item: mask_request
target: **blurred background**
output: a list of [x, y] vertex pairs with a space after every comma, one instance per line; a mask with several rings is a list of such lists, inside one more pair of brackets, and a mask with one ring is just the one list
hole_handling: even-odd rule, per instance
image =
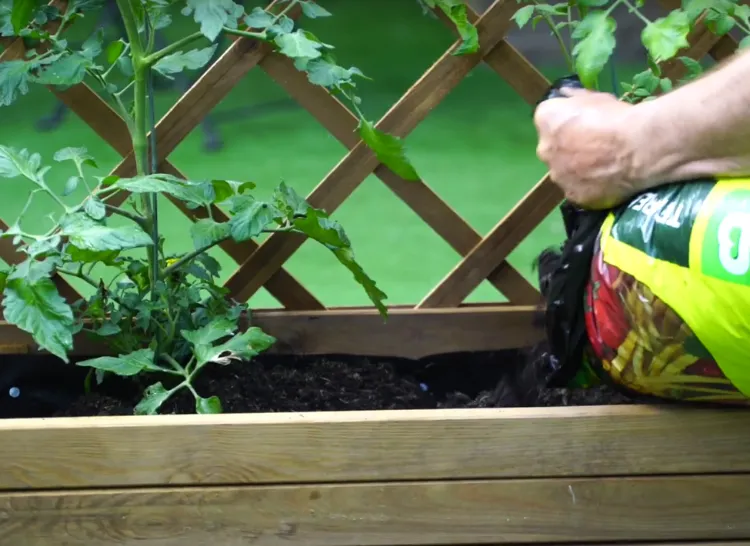
[[[498, 75], [480, 64], [406, 140], [409, 156], [425, 181], [481, 234], [487, 233], [544, 174], [545, 168], [535, 157], [536, 138], [531, 109]], [[191, 179], [222, 178], [256, 182], [259, 197], [267, 195], [283, 180], [303, 195], [311, 191], [341, 159], [347, 151], [260, 69], [254, 69], [213, 112], [210, 126], [196, 128], [171, 156], [171, 161]], [[334, 17], [306, 21], [304, 25], [322, 40], [335, 46], [340, 64], [358, 66], [372, 81], [359, 80], [364, 112], [376, 121], [453, 43], [453, 35], [442, 22], [424, 13], [416, 0], [318, 0]], [[390, 304], [416, 303], [458, 263], [460, 257], [375, 177], [371, 175], [333, 215], [350, 235], [358, 260], [388, 295]], [[41, 153], [46, 164], [51, 164], [54, 151], [67, 146], [86, 147], [98, 162], [103, 177], [121, 158], [72, 113], [61, 115], [55, 97], [43, 87], [33, 87], [30, 93], [0, 112], [0, 143]], [[287, 263], [287, 269], [328, 306], [368, 304], [363, 291], [325, 249], [308, 241]], [[566, 73], [562, 57], [547, 30], [540, 24], [536, 31], [514, 29], [509, 38], [549, 79]], [[543, 248], [561, 242], [564, 228], [556, 211], [510, 256], [510, 262], [536, 284], [532, 263]], [[621, 45], [616, 58], [617, 80], [626, 81], [645, 66], [636, 18], [620, 14]], [[166, 201], [159, 213], [169, 252], [190, 250], [189, 221]], [[11, 224], [22, 207], [30, 188], [24, 181], [3, 181], [0, 216]], [[164, 31], [169, 41], [194, 31], [194, 23], [176, 13], [173, 25]], [[158, 117], [164, 114], [179, 96], [180, 90], [166, 87], [157, 92]], [[486, 282], [469, 297], [472, 302], [506, 301]], [[47, 178], [61, 189], [73, 171], [56, 163]], [[97, 22], [93, 17], [70, 32], [69, 40], [84, 40]], [[278, 307], [279, 303], [263, 290], [250, 300], [254, 307]], [[40, 231], [52, 206], [40, 198], [31, 213], [40, 219]], [[234, 262], [219, 249], [213, 255], [222, 262], [224, 279], [235, 269]], [[483, 10], [490, 0], [475, 0], [475, 9]], [[611, 88], [610, 76], [605, 76], [605, 87]]]

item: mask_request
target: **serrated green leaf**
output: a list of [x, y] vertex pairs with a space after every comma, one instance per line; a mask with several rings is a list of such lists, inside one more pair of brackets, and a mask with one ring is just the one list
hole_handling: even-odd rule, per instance
[[72, 244], [68, 244], [65, 249], [71, 261], [82, 263], [101, 263], [105, 265], [114, 265], [120, 253], [120, 250], [95, 251], [93, 250], [82, 249]]
[[703, 69], [700, 63], [694, 59], [686, 56], [680, 56], [677, 60], [681, 61], [686, 68], [690, 77], [696, 76], [702, 73]]
[[302, 10], [304, 15], [309, 18], [315, 18], [328, 17], [332, 15], [331, 13], [318, 4], [312, 1], [307, 0], [303, 0], [301, 3]]
[[14, 102], [19, 95], [26, 95], [29, 91], [29, 83], [31, 80], [31, 64], [20, 60], [6, 61], [0, 63], [0, 106], [8, 106]]
[[616, 43], [615, 39], [616, 21], [605, 11], [591, 11], [580, 23], [573, 33], [573, 39], [578, 41], [572, 51], [575, 61], [575, 68], [584, 86], [588, 88], [596, 87], [597, 78], [613, 53]]
[[353, 274], [354, 280], [363, 287], [370, 300], [375, 306], [383, 318], [387, 317], [387, 309], [384, 302], [388, 295], [378, 288], [374, 280], [366, 274], [361, 266], [356, 262], [353, 251], [349, 248], [333, 249], [334, 256]]
[[187, 0], [187, 4], [183, 12], [186, 15], [193, 14], [194, 21], [199, 24], [201, 33], [213, 42], [218, 36], [224, 26], [231, 28], [237, 28], [237, 20], [243, 16], [245, 7], [230, 0]]
[[75, 213], [64, 218], [61, 223], [61, 233], [66, 236], [71, 244], [83, 250], [105, 251], [110, 250], [123, 250], [149, 246], [153, 244], [150, 236], [140, 226], [133, 224], [115, 227], [111, 227], [94, 220], [84, 213]]
[[158, 382], [147, 387], [141, 400], [134, 409], [134, 413], [137, 415], [154, 415], [158, 410], [169, 398], [175, 391], [165, 389], [161, 382]]
[[[268, 349], [276, 340], [256, 327], [252, 327], [241, 333], [232, 335], [236, 328], [236, 322], [224, 317], [213, 319], [207, 326], [200, 329], [191, 331], [187, 330], [181, 332], [183, 337], [193, 346], [193, 351], [196, 358], [196, 366], [200, 367], [210, 362], [224, 365], [228, 364], [233, 360], [249, 359]], [[217, 345], [213, 345], [214, 342], [224, 338], [232, 334], [230, 339]]]
[[535, 5], [528, 5], [522, 7], [515, 12], [513, 19], [516, 23], [519, 28], [523, 28], [529, 21], [533, 17], [535, 9]]
[[158, 372], [163, 370], [158, 366], [154, 365], [154, 352], [150, 349], [141, 349], [128, 354], [122, 354], [116, 357], [112, 357], [106, 356], [82, 361], [77, 363], [78, 366], [95, 368], [106, 372], [110, 372], [123, 377], [133, 376], [143, 372]]
[[256, 188], [256, 184], [252, 182], [240, 182], [228, 180], [212, 180], [211, 184], [213, 188], [215, 197], [214, 203], [221, 203], [226, 200], [235, 195], [239, 195]]
[[99, 168], [92, 156], [89, 155], [88, 150], [84, 147], [68, 147], [59, 150], [54, 154], [53, 159], [58, 162], [67, 161], [72, 161], [77, 164], [82, 165], [84, 164], [95, 168]]
[[64, 88], [68, 88], [83, 82], [88, 69], [93, 68], [94, 64], [92, 60], [78, 53], [72, 53], [63, 56], [51, 63], [45, 66], [31, 79], [36, 83]]
[[233, 335], [238, 328], [237, 321], [227, 317], [217, 317], [210, 321], [207, 325], [195, 330], [185, 330], [181, 332], [182, 337], [195, 346], [199, 346], [210, 345], [217, 341]]
[[308, 61], [305, 67], [310, 82], [327, 88], [351, 84], [353, 76], [357, 76], [364, 77], [364, 75], [357, 67], [351, 67], [346, 69], [324, 59], [319, 58]]
[[208, 398], [196, 397], [196, 413], [201, 414], [219, 414], [223, 412], [222, 405], [220, 399], [216, 396], [212, 396]]
[[230, 225], [228, 222], [220, 223], [208, 218], [204, 218], [197, 221], [191, 225], [190, 232], [195, 248], [198, 249], [208, 246], [218, 241], [229, 237], [230, 233]]
[[42, 260], [38, 260], [31, 257], [16, 265], [11, 270], [9, 276], [9, 280], [18, 279], [33, 284], [45, 278], [49, 278], [54, 270], [59, 264], [59, 260], [55, 258], [49, 258]]
[[228, 222], [231, 236], [235, 241], [240, 242], [254, 238], [261, 234], [268, 226], [274, 223], [275, 219], [281, 216], [280, 211], [270, 204], [262, 201], [252, 200], [247, 205], [240, 209], [233, 210], [233, 215]]
[[245, 17], [244, 21], [247, 26], [253, 29], [264, 30], [272, 25], [275, 19], [273, 15], [261, 8], [256, 6], [252, 10], [249, 15]]
[[0, 37], [10, 37], [16, 34], [14, 30], [11, 18], [12, 14], [13, 4], [12, 0], [0, 0]]
[[130, 178], [121, 178], [113, 182], [110, 186], [134, 193], [167, 193], [193, 206], [209, 205], [216, 201], [216, 197], [212, 183], [187, 181], [165, 174], [155, 174]]
[[275, 206], [280, 210], [284, 217], [291, 221], [298, 216], [305, 216], [310, 209], [312, 208], [306, 200], [296, 192], [293, 188], [282, 182], [274, 192], [273, 197]]
[[122, 331], [120, 327], [116, 324], [110, 321], [107, 321], [98, 328], [96, 329], [95, 333], [100, 336], [104, 337], [118, 334]]
[[218, 44], [213, 45], [202, 49], [191, 50], [186, 52], [178, 51], [159, 60], [152, 68], [163, 75], [177, 74], [185, 70], [196, 70], [203, 67], [209, 62], [217, 48]]
[[440, 8], [455, 26], [462, 41], [458, 48], [454, 51], [454, 55], [459, 55], [472, 54], [479, 51], [479, 42], [477, 28], [469, 22], [468, 17], [467, 6], [463, 1], [457, 0], [435, 0], [434, 5]]
[[24, 278], [7, 280], [3, 299], [4, 319], [32, 335], [35, 342], [41, 347], [68, 363], [67, 352], [72, 349], [74, 320], [72, 309], [60, 295], [53, 281], [49, 278], [42, 278], [32, 282]]
[[122, 40], [112, 41], [107, 47], [106, 50], [107, 62], [111, 64], [115, 63], [120, 57], [125, 49], [125, 42]]
[[641, 36], [643, 44], [655, 62], [661, 62], [673, 58], [680, 50], [689, 46], [687, 36], [690, 30], [690, 24], [687, 14], [681, 10], [674, 10], [665, 17], [656, 20], [647, 25], [642, 32]]
[[26, 28], [32, 19], [36, 4], [36, 0], [13, 0], [13, 5], [11, 15], [11, 23], [15, 34], [19, 34], [22, 29]]
[[374, 151], [379, 161], [385, 165], [402, 178], [408, 181], [412, 181], [419, 180], [419, 176], [414, 168], [406, 156], [406, 151], [402, 140], [394, 136], [379, 130], [371, 122], [364, 120], [360, 120], [359, 129], [360, 136], [368, 147]]
[[67, 180], [62, 193], [63, 196], [67, 196], [71, 194], [76, 190], [78, 185], [81, 180], [80, 176], [72, 176]]
[[17, 150], [17, 149], [0, 145], [0, 177], [12, 179], [21, 176], [41, 186], [45, 185], [43, 178], [49, 168], [41, 165], [41, 155], [37, 153], [31, 153], [26, 149]]
[[284, 55], [293, 59], [300, 58], [305, 58], [314, 59], [321, 56], [320, 50], [322, 46], [321, 42], [316, 42], [310, 39], [303, 30], [299, 29], [297, 31], [278, 35], [274, 40], [280, 51]]
[[106, 216], [106, 208], [103, 202], [98, 199], [94, 197], [89, 197], [91, 198], [87, 199], [84, 205], [84, 210], [86, 214], [90, 217], [95, 220], [103, 220]]

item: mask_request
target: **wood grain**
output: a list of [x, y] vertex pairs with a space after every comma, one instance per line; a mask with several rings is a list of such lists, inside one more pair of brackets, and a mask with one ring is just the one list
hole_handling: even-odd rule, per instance
[[636, 475], [750, 472], [750, 411], [641, 406], [606, 406], [598, 407], [437, 410], [211, 415], [183, 415], [37, 419], [1, 421], [0, 490], [12, 490], [179, 485], [287, 484], [457, 479], [584, 477]]
[[[357, 132], [358, 118], [342, 103], [324, 89], [309, 82], [306, 75], [298, 71], [291, 60], [279, 54], [270, 54], [259, 65], [338, 140], [351, 150], [360, 141]], [[406, 181], [381, 163], [373, 172], [396, 195], [402, 200], [458, 253], [464, 257], [482, 238], [452, 207], [446, 203], [422, 180]], [[520, 304], [536, 303], [539, 299], [539, 292], [510, 264], [505, 262], [486, 279], [513, 303]]]
[[546, 176], [538, 183], [522, 199], [458, 265], [418, 304], [417, 308], [453, 307], [461, 303], [484, 279], [500, 263], [528, 236], [539, 223], [557, 207], [563, 197], [561, 190]]
[[[491, 351], [531, 346], [544, 338], [542, 326], [535, 323], [536, 308], [532, 306], [511, 306], [501, 305], [469, 306], [454, 310], [415, 310], [411, 308], [392, 308], [387, 322], [372, 308], [339, 309], [333, 308], [323, 311], [258, 310], [252, 313], [253, 323], [277, 338], [277, 342], [268, 353], [276, 354], [385, 356], [411, 358], [420, 358], [437, 354], [477, 351]], [[37, 348], [31, 337], [8, 323], [0, 322], [0, 343], [27, 347], [28, 352], [36, 352]], [[98, 356], [110, 352], [102, 344], [94, 342], [80, 334], [74, 341], [74, 349], [71, 354], [81, 356]]]
[[[446, 97], [481, 60], [481, 54], [458, 56], [452, 54], [461, 42], [456, 41], [383, 117], [375, 126], [382, 131], [404, 138]], [[235, 299], [246, 302], [265, 282], [305, 241], [304, 237], [278, 233], [271, 235], [241, 266], [228, 280], [226, 285]], [[372, 151], [361, 140], [307, 197], [311, 205], [333, 213], [380, 163]], [[503, 0], [496, 0], [477, 23], [481, 51], [489, 51], [501, 41], [511, 25], [510, 18], [517, 5]]]
[[220, 544], [224, 546], [262, 545], [347, 546], [565, 543], [594, 541], [683, 540], [737, 540], [750, 538], [750, 475], [592, 479], [501, 480], [289, 486], [255, 486], [216, 488], [185, 488], [0, 494], [0, 544], [31, 546], [110, 546], [135, 543], [145, 546], [172, 546]]

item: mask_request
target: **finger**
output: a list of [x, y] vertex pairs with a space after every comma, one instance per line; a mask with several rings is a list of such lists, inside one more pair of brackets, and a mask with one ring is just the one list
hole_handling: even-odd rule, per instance
[[576, 116], [580, 113], [579, 106], [572, 104], [566, 99], [558, 98], [547, 100], [538, 106], [534, 114], [534, 123], [538, 133], [542, 137], [549, 134], [553, 134], [560, 127]]

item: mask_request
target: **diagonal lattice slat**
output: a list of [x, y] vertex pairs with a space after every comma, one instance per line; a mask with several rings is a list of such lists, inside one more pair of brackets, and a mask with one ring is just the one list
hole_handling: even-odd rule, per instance
[[[417, 306], [417, 308], [452, 307], [460, 304], [484, 279], [501, 262], [528, 236], [538, 223], [556, 208], [562, 199], [562, 193], [546, 175], [490, 232]], [[709, 31], [703, 23], [699, 22], [689, 37], [690, 46], [678, 54], [700, 60], [707, 54], [712, 54], [718, 60], [734, 53], [737, 43], [729, 36], [718, 37]], [[669, 62], [663, 68], [663, 75], [675, 81], [684, 75], [685, 67], [681, 62]], [[671, 6], [671, 0], [665, 3], [667, 7]], [[721, 43], [721, 54], [717, 49]], [[731, 47], [725, 43], [734, 43]]]
[[[266, 46], [247, 39], [236, 39], [227, 50], [179, 100], [155, 126], [159, 171], [184, 177], [166, 158], [252, 67], [259, 66], [282, 86], [350, 151], [308, 197], [312, 205], [332, 212], [373, 172], [464, 258], [417, 307], [421, 308], [458, 306], [486, 278], [513, 303], [536, 303], [539, 293], [506, 260], [509, 254], [561, 201], [560, 191], [545, 177], [483, 238], [422, 181], [408, 183], [383, 166], [355, 134], [356, 119], [347, 108], [323, 89], [312, 85], [286, 58], [272, 52]], [[481, 54], [459, 57], [452, 55], [457, 43], [438, 60], [386, 114], [377, 125], [380, 129], [402, 137], [410, 133], [445, 96], [480, 62], [486, 62], [530, 105], [547, 89], [548, 81], [534, 66], [504, 39], [518, 4], [511, 0], [496, 0], [480, 18], [471, 8], [468, 16], [479, 28]], [[305, 238], [278, 234], [270, 236], [263, 244], [227, 242], [222, 246], [234, 260], [243, 264], [227, 283], [234, 297], [246, 300], [263, 285], [289, 309], [322, 310], [324, 306], [281, 267], [299, 247]], [[52, 89], [58, 97], [75, 112], [124, 158], [113, 172], [121, 176], [132, 176], [135, 172], [131, 144], [124, 121], [91, 89], [82, 84], [63, 92]], [[736, 44], [729, 36], [717, 37], [699, 24], [690, 37], [691, 47], [680, 53], [698, 59], [709, 54], [718, 60], [735, 52]], [[0, 56], [0, 61], [21, 57], [25, 52], [22, 41], [5, 41], [1, 45], [7, 48]], [[0, 240], [0, 256], [10, 262], [19, 260], [8, 240]], [[662, 69], [672, 79], [683, 76], [684, 66], [680, 63], [667, 63]], [[202, 210], [191, 211], [175, 200], [181, 211], [193, 220], [205, 216]], [[679, 0], [659, 0], [667, 8], [679, 7]], [[226, 220], [226, 215], [217, 208], [212, 212], [217, 220]], [[57, 279], [67, 293], [73, 290], [63, 279]]]
[[[376, 125], [380, 129], [403, 138], [417, 126], [427, 115], [481, 60], [481, 55], [456, 56], [452, 53], [459, 46], [457, 41], [406, 93], [384, 116]], [[379, 162], [373, 153], [360, 140], [307, 198], [313, 206], [332, 212], [378, 167]], [[268, 238], [228, 281], [227, 285], [234, 297], [243, 302], [254, 294], [271, 274], [281, 266], [304, 242], [304, 237], [285, 234], [275, 234]], [[510, 27], [510, 18], [516, 7], [515, 3], [501, 0], [496, 0], [477, 22], [481, 51], [490, 51], [500, 43]]]
[[[229, 93], [236, 83], [271, 50], [267, 47], [250, 40], [236, 39], [227, 50], [181, 98], [179, 102], [157, 123], [157, 138], [162, 135], [165, 145], [157, 144], [160, 171], [184, 178], [183, 174], [166, 160], [166, 156], [198, 125], [205, 115]], [[121, 176], [134, 176], [135, 170], [130, 139], [125, 122], [107, 103], [85, 84], [80, 84], [65, 91], [50, 88], [57, 97], [87, 123], [96, 133], [119, 153], [125, 157], [112, 173]], [[323, 305], [286, 271], [280, 270], [266, 282], [266, 289], [287, 308], [310, 309], [324, 309]], [[221, 247], [238, 262], [257, 246], [253, 242], [241, 245], [228, 241]], [[8, 60], [22, 57], [25, 52], [22, 40], [16, 40], [9, 50], [3, 53], [0, 60]], [[9, 240], [4, 239], [0, 241], [0, 256], [9, 261], [18, 260], [18, 255]], [[207, 214], [202, 210], [190, 211], [180, 200], [171, 200], [184, 214], [194, 219]], [[67, 296], [77, 297], [75, 290], [62, 279], [57, 279], [59, 285], [64, 286]], [[214, 206], [214, 217], [219, 220], [226, 220], [224, 213]], [[128, 195], [124, 193], [117, 195], [113, 203], [121, 203]], [[299, 10], [294, 10], [288, 16], [299, 17]]]

